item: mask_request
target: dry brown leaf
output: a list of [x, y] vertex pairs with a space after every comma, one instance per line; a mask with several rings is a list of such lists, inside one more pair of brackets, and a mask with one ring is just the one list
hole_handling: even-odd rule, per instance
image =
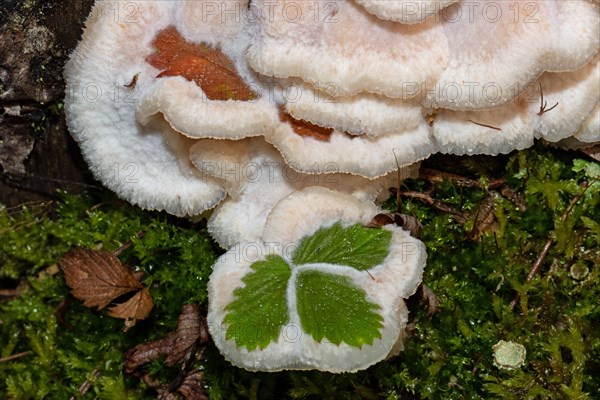
[[[178, 326], [176, 331], [170, 333], [162, 339], [152, 342], [139, 345], [126, 353], [125, 358], [125, 371], [139, 377], [150, 387], [157, 391], [159, 399], [168, 400], [207, 400], [208, 397], [204, 388], [203, 375], [201, 371], [192, 371], [193, 365], [202, 352], [199, 346], [208, 342], [209, 338], [205, 316], [200, 314], [200, 306], [193, 304], [183, 305], [178, 320]], [[169, 366], [181, 363], [181, 370], [178, 378], [169, 383], [165, 384], [140, 370], [137, 369], [145, 363], [166, 355], [165, 363]]]
[[596, 146], [580, 149], [580, 151], [596, 161], [600, 162], [600, 145], [594, 145]]
[[86, 307], [97, 307], [102, 309], [119, 296], [143, 288], [141, 284], [133, 275], [120, 261], [115, 255], [109, 252], [97, 251], [85, 248], [75, 248], [64, 256], [60, 262], [65, 276], [66, 283], [72, 290], [73, 296], [83, 301]]
[[125, 302], [117, 305], [108, 310], [108, 314], [113, 317], [126, 319], [141, 320], [145, 319], [149, 314], [153, 306], [153, 302], [149, 292], [148, 288], [144, 288], [136, 293], [132, 298]]
[[122, 264], [115, 254], [108, 252], [96, 251], [85, 248], [76, 248], [65, 255], [60, 263], [64, 272], [66, 283], [71, 287], [73, 296], [84, 301], [84, 305], [88, 307], [96, 306], [101, 309], [120, 296], [137, 290], [134, 296], [125, 302], [114, 306], [108, 310], [108, 314], [113, 317], [125, 319], [125, 331], [135, 325], [136, 321], [146, 318], [154, 305], [148, 289], [139, 282], [140, 274], [135, 274]]
[[194, 81], [204, 92], [209, 100], [237, 100], [246, 101], [254, 99], [255, 95], [237, 73], [236, 68], [232, 61], [219, 50], [202, 45], [187, 42], [180, 34], [175, 27], [168, 27], [157, 34], [152, 43], [156, 52], [145, 59], [149, 64], [162, 71], [157, 77], [172, 76], [181, 76], [190, 81]]
[[[471, 179], [463, 176], [447, 172], [436, 170], [435, 169], [421, 168], [419, 171], [419, 178], [433, 182], [440, 182], [450, 181], [461, 187], [470, 187], [483, 188], [481, 180]], [[505, 183], [505, 178], [501, 178], [497, 179], [491, 179], [484, 187], [488, 189], [494, 189], [502, 187]]]
[[486, 231], [494, 229], [495, 216], [493, 212], [494, 210], [495, 192], [489, 192], [487, 196], [480, 203], [476, 212], [474, 225], [471, 231], [466, 234], [471, 240], [475, 240], [482, 236]]
[[401, 227], [405, 230], [409, 231], [413, 237], [418, 238], [420, 237], [420, 231], [422, 228], [422, 224], [418, 221], [416, 217], [398, 212], [396, 213], [381, 213], [374, 216], [367, 226], [373, 228], [379, 228], [388, 225], [393, 224], [397, 226]]
[[131, 373], [144, 364], [162, 356], [166, 356], [165, 362], [169, 367], [179, 363], [187, 357], [195, 345], [206, 343], [208, 339], [207, 324], [205, 318], [200, 315], [200, 309], [198, 305], [193, 304], [183, 305], [181, 313], [178, 319], [178, 326], [176, 331], [170, 333], [162, 339], [147, 343], [137, 345], [126, 353], [125, 362], [125, 370], [129, 373]]
[[368, 227], [376, 228], [380, 228], [386, 225], [394, 224], [394, 216], [390, 213], [380, 213], [376, 215], [375, 215], [367, 226]]
[[428, 316], [431, 317], [436, 313], [439, 305], [439, 301], [437, 297], [433, 291], [426, 285], [422, 283], [420, 286], [421, 298], [428, 306]]
[[177, 400], [181, 399], [186, 400], [208, 400], [208, 397], [204, 388], [203, 373], [199, 371], [195, 371], [187, 374], [178, 388], [174, 389], [158, 389], [159, 398], [163, 400]]

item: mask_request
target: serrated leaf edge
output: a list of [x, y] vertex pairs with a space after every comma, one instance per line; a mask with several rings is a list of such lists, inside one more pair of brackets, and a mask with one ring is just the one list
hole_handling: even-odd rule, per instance
[[[391, 253], [390, 250], [393, 244], [393, 232], [389, 232], [392, 234], [386, 256], [382, 262], [366, 270], [361, 270], [354, 267], [340, 264], [318, 263], [296, 264], [292, 262], [296, 249], [288, 256], [279, 255], [287, 264], [290, 269], [291, 274], [286, 286], [286, 300], [288, 315], [288, 322], [280, 329], [277, 341], [271, 341], [266, 345], [268, 346], [280, 340], [282, 333], [286, 326], [297, 325], [302, 333], [313, 337], [309, 333], [302, 330], [302, 326], [297, 307], [297, 301], [296, 284], [298, 274], [304, 271], [316, 271], [333, 275], [349, 277], [353, 284], [365, 292], [366, 300], [379, 308], [377, 312], [382, 318], [381, 325], [378, 330], [380, 334], [374, 340], [381, 339], [382, 335], [382, 331], [385, 327], [385, 318], [381, 312], [383, 309], [382, 305], [378, 303], [360, 281], [359, 276], [379, 267], [385, 264]], [[342, 228], [347, 228], [358, 224], [343, 225], [340, 221], [336, 221], [333, 225], [321, 227], [310, 235], [306, 235], [299, 240], [302, 240], [308, 237], [312, 237], [320, 230], [324, 228], [330, 228], [336, 224], [340, 224]], [[244, 287], [243, 279], [254, 270], [252, 267], [255, 262], [265, 261], [267, 257], [250, 264], [247, 273], [240, 277], [242, 284], [234, 289], [233, 294], [237, 290]], [[237, 300], [237, 296], [235, 295], [225, 308], [227, 309], [231, 303]], [[247, 346], [244, 345], [239, 346], [234, 338], [230, 338], [236, 343], [236, 347], [241, 349]], [[260, 351], [265, 349], [260, 347], [249, 351]], [[225, 329], [226, 336], [230, 324], [226, 324]], [[226, 311], [223, 317], [223, 322], [229, 313]], [[323, 339], [329, 343], [327, 339]]]
[[332, 265], [338, 265], [354, 269], [360, 271], [367, 271], [372, 270], [385, 263], [390, 254], [391, 248], [393, 244], [393, 232], [390, 231], [382, 227], [380, 228], [368, 228], [363, 226], [359, 223], [345, 224], [340, 220], [339, 220], [330, 225], [320, 227], [310, 235], [305, 235], [298, 240], [298, 245], [290, 255], [288, 261], [292, 269], [303, 265], [320, 264], [329, 264], [326, 262], [296, 263], [294, 260], [297, 253], [302, 246], [303, 242], [313, 239], [320, 231], [327, 229], [334, 229], [339, 226], [340, 229], [348, 229], [357, 226], [361, 226], [365, 229], [368, 229], [386, 231], [390, 233], [387, 249], [387, 253], [381, 263], [373, 265], [369, 268], [365, 269], [360, 269], [349, 265], [339, 264], [331, 264]]
[[[385, 317], [381, 312], [385, 308], [375, 300], [365, 287], [359, 283], [359, 275], [366, 274], [366, 271], [357, 270], [353, 267], [343, 266], [335, 264], [319, 263], [313, 264], [304, 264], [292, 269], [292, 273], [288, 283], [287, 291], [290, 320], [289, 324], [294, 323], [301, 328], [302, 326], [297, 307], [297, 296], [296, 287], [297, 277], [300, 273], [308, 271], [315, 271], [332, 275], [348, 277], [355, 286], [363, 290], [366, 296], [366, 301], [370, 302], [378, 307], [376, 313], [380, 315], [382, 319], [378, 337], [375, 340], [382, 338], [382, 331], [385, 327]], [[314, 342], [332, 344], [326, 338], [320, 342], [316, 341], [313, 337]], [[308, 335], [312, 338], [311, 334], [302, 330], [302, 333]], [[346, 345], [356, 348], [356, 347], [343, 342]], [[372, 343], [367, 345], [374, 345]]]
[[[296, 283], [298, 274], [307, 271], [315, 271], [332, 275], [348, 277], [354, 285], [364, 291], [366, 296], [366, 301], [377, 306], [378, 310], [373, 311], [382, 317], [381, 325], [378, 329], [378, 336], [373, 339], [377, 340], [382, 338], [382, 331], [385, 327], [385, 317], [381, 312], [383, 308], [358, 281], [359, 275], [368, 273], [365, 271], [357, 270], [352, 267], [334, 264], [319, 263], [317, 264], [305, 264], [298, 266], [294, 266], [286, 260], [290, 266], [291, 274], [286, 286], [286, 300], [288, 315], [288, 321], [280, 330], [279, 336], [277, 341], [270, 341], [267, 346], [274, 344], [281, 338], [282, 332], [286, 326], [297, 326], [301, 330], [302, 334], [313, 336], [308, 332], [302, 331], [302, 324], [297, 307], [297, 287]], [[323, 344], [332, 344], [325, 338], [322, 342], [314, 341]], [[250, 351], [260, 351], [265, 349], [259, 347]], [[236, 347], [241, 349], [247, 346], [244, 345], [239, 346], [236, 341]], [[356, 348], [355, 346], [342, 342], [346, 345]], [[230, 327], [227, 323], [226, 330]], [[373, 341], [372, 343], [366, 345], [373, 346]], [[236, 339], [227, 339], [234, 341]], [[238, 297], [234, 297], [233, 301]]]

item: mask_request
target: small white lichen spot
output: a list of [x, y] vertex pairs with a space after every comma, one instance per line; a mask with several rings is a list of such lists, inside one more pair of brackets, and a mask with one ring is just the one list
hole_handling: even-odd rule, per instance
[[522, 366], [526, 357], [526, 350], [524, 346], [518, 343], [500, 340], [497, 344], [493, 346], [494, 356], [494, 365], [500, 369], [513, 370]]

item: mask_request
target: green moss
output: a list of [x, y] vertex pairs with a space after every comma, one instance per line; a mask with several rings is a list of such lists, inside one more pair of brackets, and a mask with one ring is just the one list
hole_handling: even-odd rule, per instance
[[[600, 391], [600, 316], [599, 253], [600, 185], [597, 181], [598, 164], [584, 160], [580, 154], [538, 147], [498, 158], [439, 157], [428, 161], [427, 166], [465, 175], [483, 183], [504, 176], [510, 188], [521, 196], [527, 208], [523, 211], [507, 198], [498, 195], [493, 198], [494, 231], [488, 229], [475, 241], [467, 237], [475, 222], [475, 211], [488, 194], [484, 189], [460, 187], [448, 181], [435, 184], [416, 179], [406, 182], [405, 190], [433, 190], [432, 197], [466, 214], [468, 222], [464, 227], [451, 216], [417, 200], [404, 199], [403, 212], [417, 216], [423, 224], [422, 237], [429, 251], [424, 281], [439, 298], [438, 312], [431, 318], [417, 299], [410, 299], [411, 325], [403, 354], [359, 373], [335, 375], [313, 372], [252, 373], [230, 366], [212, 345], [207, 348], [200, 367], [204, 369], [209, 393], [213, 399], [384, 399], [425, 398], [464, 399], [591, 398]], [[16, 299], [0, 302], [0, 358], [28, 351], [23, 357], [0, 363], [0, 398], [77, 398], [80, 385], [88, 379], [93, 386], [83, 398], [151, 398], [155, 395], [138, 379], [123, 374], [123, 352], [138, 343], [159, 338], [175, 328], [180, 307], [186, 302], [206, 303], [206, 283], [218, 251], [203, 226], [130, 206], [105, 193], [85, 196], [64, 195], [62, 202], [49, 206], [31, 206], [16, 210], [0, 209], [0, 282], [6, 287], [27, 287]], [[110, 318], [104, 312], [84, 308], [79, 301], [70, 298], [61, 274], [40, 274], [73, 245], [100, 246], [113, 251], [129, 241], [133, 244], [119, 258], [135, 269], [145, 272], [144, 283], [150, 287], [156, 305], [150, 317], [125, 333], [121, 321]], [[494, 367], [493, 346], [501, 340], [523, 344], [527, 355], [522, 367], [511, 371]], [[537, 276], [527, 284], [526, 276], [550, 236], [554, 242]], [[151, 363], [146, 369], [166, 379], [177, 375], [177, 368], [166, 368], [161, 361]], [[591, 184], [563, 222], [562, 215], [574, 197], [581, 193], [584, 180]], [[518, 292], [521, 296], [513, 310], [509, 305]], [[395, 210], [393, 200], [385, 205]]]
[[[63, 200], [52, 210], [43, 206], [0, 211], [0, 229], [2, 236], [0, 277], [5, 283], [25, 279], [28, 287], [17, 299], [0, 303], [0, 357], [27, 351], [31, 352], [20, 359], [0, 364], [0, 398], [44, 398], [46, 393], [52, 398], [67, 398], [78, 393], [79, 387], [97, 370], [98, 377], [93, 379], [94, 389], [99, 398], [143, 398], [143, 391], [137, 379], [123, 377], [122, 368], [123, 352], [141, 342], [162, 336], [175, 327], [180, 307], [187, 302], [206, 302], [206, 285], [211, 266], [217, 255], [203, 225], [192, 225], [160, 213], [147, 213], [113, 198], [109, 193], [101, 197], [64, 195]], [[123, 322], [83, 307], [80, 302], [70, 297], [61, 274], [50, 276], [38, 273], [58, 261], [64, 252], [75, 245], [94, 247], [101, 246], [108, 250], [114, 250], [130, 240], [133, 244], [120, 256], [128, 265], [145, 273], [145, 284], [149, 285], [156, 304], [150, 319], [141, 322], [127, 333], [123, 333]], [[115, 397], [108, 393], [121, 393]], [[135, 235], [144, 232], [140, 239]]]

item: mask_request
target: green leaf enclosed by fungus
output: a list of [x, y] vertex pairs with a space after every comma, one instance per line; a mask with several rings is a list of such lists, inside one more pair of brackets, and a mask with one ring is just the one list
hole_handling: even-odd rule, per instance
[[251, 265], [252, 272], [246, 275], [242, 280], [245, 286], [239, 288], [234, 291], [235, 299], [226, 308], [227, 314], [223, 320], [227, 325], [227, 339], [234, 339], [238, 347], [246, 347], [250, 352], [258, 347], [263, 350], [269, 343], [277, 340], [281, 329], [288, 321], [288, 308], [286, 298], [286, 289], [291, 273], [290, 268], [284, 259], [279, 256], [271, 255], [264, 260], [256, 262]]
[[303, 330], [319, 342], [325, 339], [334, 344], [346, 343], [351, 346], [360, 348], [364, 344], [372, 344], [374, 339], [381, 337], [380, 331], [383, 326], [383, 317], [376, 311], [381, 308], [367, 299], [365, 291], [356, 285], [347, 277], [314, 270], [307, 270], [299, 272], [296, 280], [297, 302], [297, 308]]
[[381, 264], [388, 255], [391, 241], [392, 233], [388, 230], [367, 228], [359, 224], [344, 227], [338, 222], [332, 226], [319, 229], [315, 234], [302, 239], [292, 258], [295, 265], [314, 263], [325, 263], [349, 266], [361, 270], [367, 270]]
[[[245, 347], [249, 350], [263, 349], [280, 338], [281, 330], [289, 321], [290, 311], [298, 313], [302, 330], [318, 342], [325, 340], [337, 345], [343, 342], [354, 347], [361, 348], [363, 344], [372, 344], [374, 339], [382, 337], [383, 319], [379, 312], [380, 306], [367, 299], [367, 293], [347, 276], [321, 271], [306, 264], [319, 263], [331, 264], [363, 270], [367, 270], [381, 264], [389, 254], [392, 232], [382, 229], [366, 228], [359, 224], [344, 227], [338, 222], [332, 226], [320, 229], [312, 235], [304, 237], [293, 255], [291, 265], [278, 255], [267, 256], [265, 260], [253, 263], [247, 275], [242, 278], [244, 286], [233, 290], [234, 299], [225, 309], [226, 314], [223, 321], [227, 326], [226, 339], [235, 341], [238, 348]], [[296, 293], [296, 310], [290, 310], [287, 296], [290, 283], [290, 289]], [[292, 279], [292, 270], [301, 265], [306, 265], [297, 274], [296, 279]]]

